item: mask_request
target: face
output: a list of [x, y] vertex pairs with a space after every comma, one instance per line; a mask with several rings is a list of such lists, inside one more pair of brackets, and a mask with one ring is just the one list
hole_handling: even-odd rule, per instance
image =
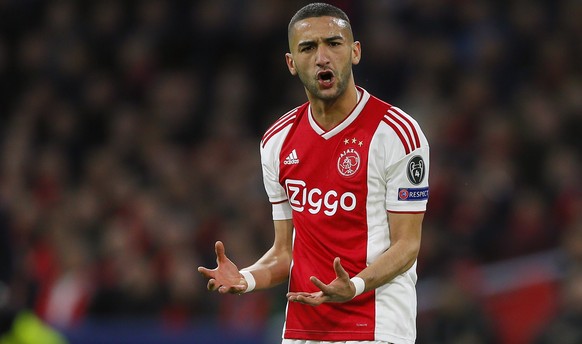
[[286, 62], [292, 75], [298, 75], [310, 96], [324, 100], [331, 100], [336, 99], [342, 95], [349, 85], [353, 85], [352, 65], [360, 62], [360, 42], [353, 42], [353, 37], [348, 23], [342, 19], [330, 17], [317, 17], [302, 20], [296, 23], [292, 28], [289, 35], [290, 53], [286, 53]]

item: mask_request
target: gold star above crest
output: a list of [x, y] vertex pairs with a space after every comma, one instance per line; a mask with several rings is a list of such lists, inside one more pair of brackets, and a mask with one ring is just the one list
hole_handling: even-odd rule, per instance
[[344, 138], [343, 142], [345, 146], [351, 143], [351, 144], [355, 144], [359, 146], [360, 147], [362, 147], [364, 144], [363, 140], [359, 140], [358, 138], [354, 137], [352, 138]]

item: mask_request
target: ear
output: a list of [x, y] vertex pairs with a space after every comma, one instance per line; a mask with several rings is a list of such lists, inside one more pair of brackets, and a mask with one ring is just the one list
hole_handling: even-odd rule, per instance
[[286, 53], [285, 55], [286, 63], [290, 72], [293, 76], [297, 75], [297, 70], [296, 72], [294, 61], [291, 53]]
[[359, 63], [361, 59], [361, 43], [358, 41], [354, 41], [354, 42], [352, 45], [352, 64], [355, 65], [359, 64]]

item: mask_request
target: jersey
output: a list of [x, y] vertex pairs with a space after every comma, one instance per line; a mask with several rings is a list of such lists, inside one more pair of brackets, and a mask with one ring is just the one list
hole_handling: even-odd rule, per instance
[[[329, 131], [323, 130], [312, 116], [308, 102], [280, 117], [265, 133], [261, 142], [261, 157], [264, 185], [272, 206], [274, 220], [292, 219], [294, 228], [292, 260], [288, 290], [313, 292], [318, 290], [309, 280], [310, 276], [316, 276], [326, 284], [334, 280], [333, 259], [338, 256], [349, 275], [353, 277], [376, 259], [391, 246], [387, 212], [420, 213], [425, 212], [428, 199], [429, 145], [417, 122], [405, 112], [372, 96], [365, 90], [358, 87], [359, 100], [356, 106], [346, 119]], [[413, 343], [416, 336], [416, 262], [410, 269], [385, 285], [360, 295], [347, 303], [325, 303], [317, 307], [291, 302], [287, 304], [283, 338], [329, 341], [366, 341], [379, 340], [394, 343]]]

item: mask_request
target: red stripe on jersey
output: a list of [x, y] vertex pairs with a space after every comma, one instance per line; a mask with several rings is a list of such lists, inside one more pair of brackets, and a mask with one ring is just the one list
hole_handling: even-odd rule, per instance
[[263, 148], [268, 140], [284, 128], [289, 124], [293, 123], [296, 117], [297, 117], [295, 113], [298, 110], [296, 109], [285, 115], [275, 122], [267, 131], [264, 135], [261, 142]]
[[405, 150], [407, 156], [411, 151], [411, 149], [408, 143], [402, 133], [399, 129], [396, 124], [395, 124], [386, 116], [385, 116], [382, 121], [389, 125], [394, 131], [398, 136], [402, 143]]
[[390, 109], [388, 112], [391, 115], [386, 115], [390, 118], [400, 126], [405, 133], [408, 139], [408, 143], [410, 144], [411, 150], [415, 150], [419, 146], [415, 146], [413, 138], [411, 133], [403, 122], [400, 120], [398, 115]]
[[291, 110], [286, 113], [282, 116], [280, 117], [268, 128], [263, 137], [267, 136], [268, 135], [283, 121], [284, 121], [294, 114], [294, 113], [298, 111], [299, 107], [296, 108]]
[[405, 113], [400, 109], [396, 107], [392, 107], [391, 110], [394, 110], [403, 120], [407, 122], [414, 136], [417, 149], [418, 148], [420, 148], [420, 139], [416, 128], [413, 124], [408, 115]]

